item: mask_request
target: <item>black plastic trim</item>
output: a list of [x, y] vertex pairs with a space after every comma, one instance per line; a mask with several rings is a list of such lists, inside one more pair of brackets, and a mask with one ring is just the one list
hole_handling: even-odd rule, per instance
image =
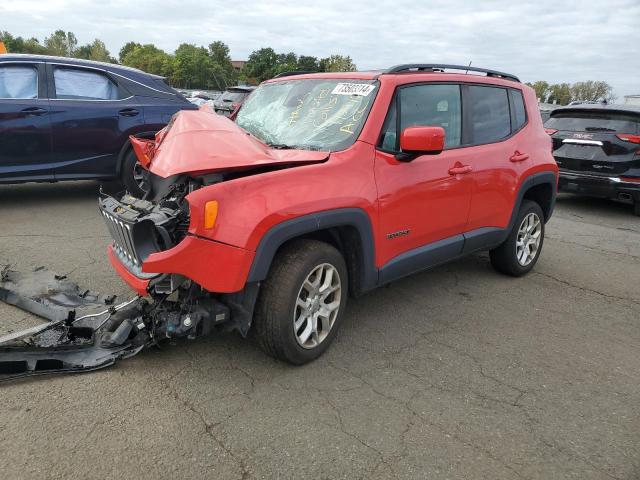
[[400, 64], [392, 67], [384, 71], [383, 74], [405, 73], [414, 70], [420, 72], [424, 71], [431, 72], [441, 70], [459, 70], [469, 72], [483, 73], [488, 77], [496, 77], [514, 81], [520, 83], [519, 78], [514, 75], [507, 73], [494, 70], [475, 67], [447, 64]]
[[554, 172], [542, 172], [526, 178], [520, 187], [508, 226], [504, 229], [496, 227], [484, 227], [443, 239], [405, 252], [395, 257], [385, 264], [379, 271], [379, 284], [384, 284], [426, 269], [437, 266], [478, 251], [492, 249], [504, 242], [512, 230], [518, 215], [522, 201], [527, 191], [532, 187], [547, 183], [551, 186], [552, 197], [548, 214], [546, 215], [545, 222], [549, 220], [554, 209], [556, 197], [556, 178]]
[[256, 252], [249, 274], [247, 282], [257, 282], [265, 279], [278, 248], [290, 239], [309, 233], [327, 229], [332, 227], [351, 226], [358, 230], [361, 242], [363, 265], [360, 285], [363, 292], [375, 287], [378, 282], [378, 275], [375, 263], [375, 252], [373, 230], [368, 214], [360, 208], [344, 208], [319, 212], [307, 215], [280, 223], [271, 228], [262, 238]]
[[445, 263], [454, 258], [458, 257], [462, 254], [464, 245], [464, 236], [461, 234], [428, 244], [406, 252], [395, 257], [382, 267], [379, 272], [379, 284], [381, 285], [406, 276], [416, 272], [430, 268]]

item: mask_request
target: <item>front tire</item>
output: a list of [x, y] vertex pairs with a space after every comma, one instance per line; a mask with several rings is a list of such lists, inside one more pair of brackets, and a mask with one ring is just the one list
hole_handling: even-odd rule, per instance
[[490, 251], [490, 259], [493, 266], [499, 272], [516, 277], [524, 275], [530, 271], [537, 262], [543, 246], [545, 228], [543, 211], [537, 203], [529, 200], [523, 200], [521, 207], [512, 230], [506, 240], [498, 247]]
[[137, 198], [141, 198], [146, 194], [149, 189], [148, 178], [148, 172], [145, 171], [139, 163], [134, 151], [130, 150], [126, 155], [122, 165], [121, 178], [126, 190], [132, 195]]
[[314, 240], [296, 240], [284, 247], [275, 258], [267, 278], [262, 286], [256, 309], [253, 331], [261, 348], [268, 354], [276, 358], [295, 365], [302, 365], [318, 358], [331, 344], [341, 323], [346, 305], [348, 290], [348, 277], [346, 265], [343, 257], [337, 249], [326, 243]]

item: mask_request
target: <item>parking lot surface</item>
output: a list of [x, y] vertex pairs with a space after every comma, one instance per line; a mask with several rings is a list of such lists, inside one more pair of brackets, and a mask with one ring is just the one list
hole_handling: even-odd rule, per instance
[[[639, 479], [640, 471], [640, 218], [633, 216], [629, 207], [599, 200], [561, 195], [547, 234], [541, 259], [531, 274], [518, 280], [494, 273], [484, 253], [397, 282], [351, 302], [341, 332], [328, 352], [313, 364], [296, 368], [277, 362], [235, 334], [220, 335], [148, 351], [113, 368], [86, 374], [31, 379], [0, 385], [0, 471], [5, 479], [74, 478], [196, 478], [348, 478], [509, 479], [514, 478]], [[110, 238], [96, 207], [97, 184], [82, 183], [0, 186], [0, 262], [22, 270], [44, 265], [93, 290], [129, 297], [129, 291], [112, 270], [104, 253]], [[38, 321], [12, 307], [0, 305], [0, 334]]]

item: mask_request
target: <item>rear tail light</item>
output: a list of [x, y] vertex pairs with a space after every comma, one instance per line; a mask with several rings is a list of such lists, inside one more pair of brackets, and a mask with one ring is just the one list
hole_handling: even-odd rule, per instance
[[555, 134], [558, 130], [553, 129], [549, 128], [544, 128], [545, 132], [549, 135], [551, 135]]
[[624, 182], [636, 183], [640, 183], [640, 177], [620, 177], [620, 180]]
[[640, 144], [640, 135], [630, 134], [617, 134], [616, 137], [618, 137], [620, 140], [636, 144]]

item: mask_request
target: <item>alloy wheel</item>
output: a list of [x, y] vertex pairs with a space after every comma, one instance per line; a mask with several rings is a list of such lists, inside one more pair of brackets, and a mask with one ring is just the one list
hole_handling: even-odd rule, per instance
[[535, 213], [529, 213], [524, 218], [519, 227], [516, 242], [516, 255], [518, 262], [521, 266], [527, 266], [535, 259], [541, 243], [542, 237], [542, 224], [539, 216]]
[[293, 321], [294, 334], [299, 345], [306, 349], [314, 348], [327, 338], [336, 320], [340, 306], [342, 292], [341, 287], [341, 280], [337, 269], [329, 263], [324, 263], [315, 267], [305, 279], [298, 293], [294, 310]]

